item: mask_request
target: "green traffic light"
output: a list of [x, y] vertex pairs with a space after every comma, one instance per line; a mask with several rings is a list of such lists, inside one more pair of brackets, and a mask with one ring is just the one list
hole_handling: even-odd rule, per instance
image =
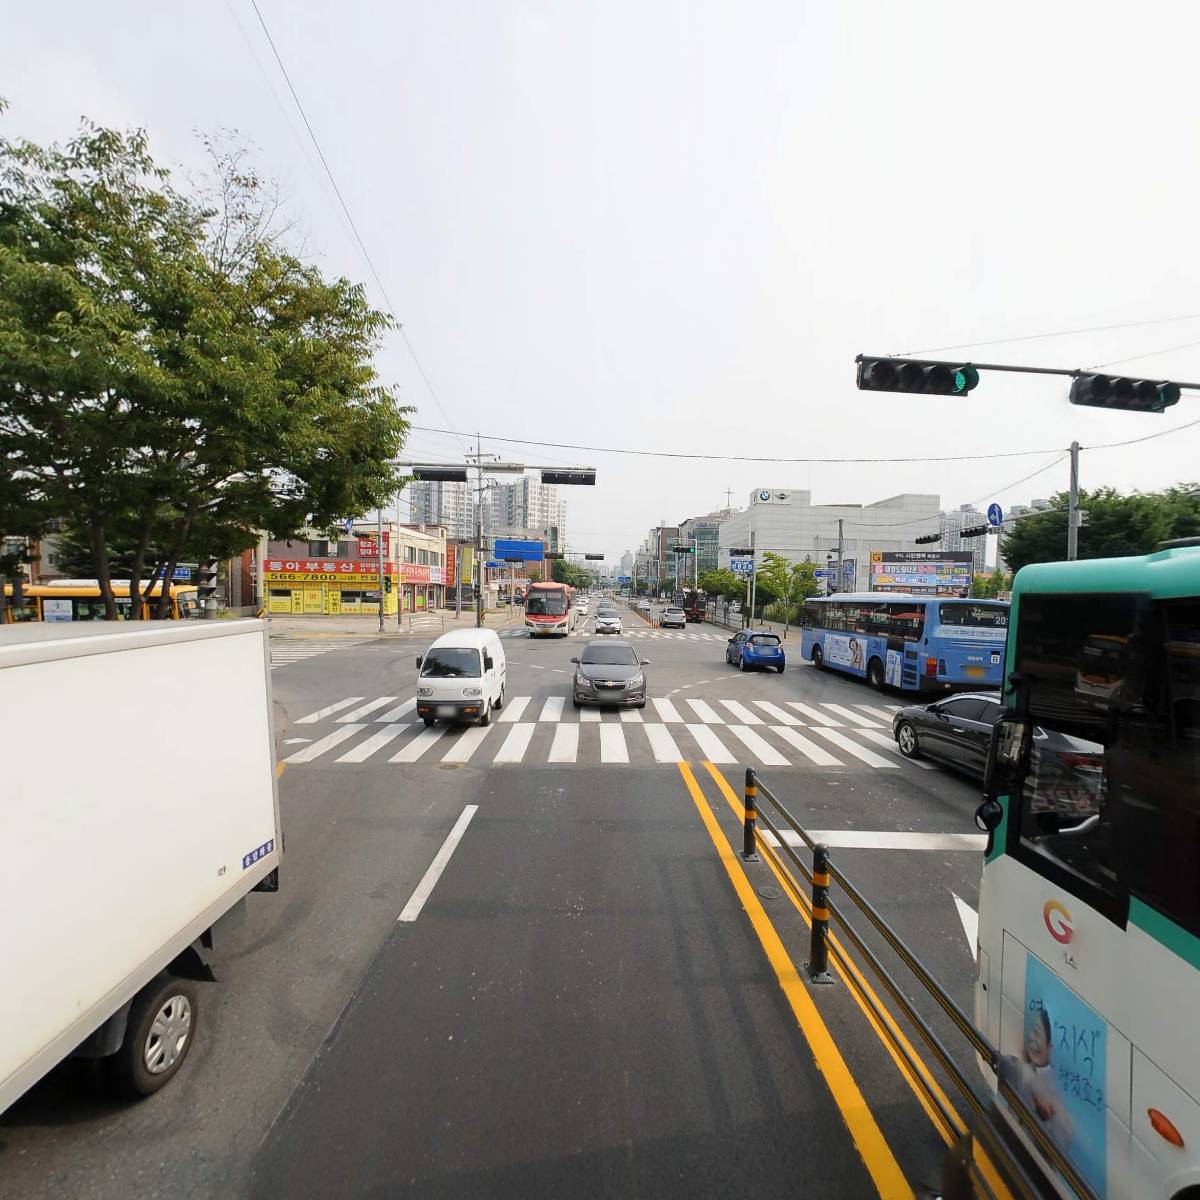
[[979, 383], [978, 371], [972, 366], [966, 365], [955, 371], [954, 375], [953, 394], [957, 395], [967, 393]]

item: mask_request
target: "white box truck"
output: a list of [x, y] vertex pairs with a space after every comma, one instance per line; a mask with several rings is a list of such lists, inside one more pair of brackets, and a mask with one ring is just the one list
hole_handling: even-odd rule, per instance
[[271, 719], [269, 661], [265, 625], [259, 621], [35, 624], [0, 627], [0, 1113], [62, 1059], [74, 1055], [108, 1058], [120, 1088], [132, 1096], [153, 1093], [177, 1072], [197, 1033], [199, 981], [211, 979], [207, 954], [242, 917], [248, 892], [276, 890], [282, 848]]

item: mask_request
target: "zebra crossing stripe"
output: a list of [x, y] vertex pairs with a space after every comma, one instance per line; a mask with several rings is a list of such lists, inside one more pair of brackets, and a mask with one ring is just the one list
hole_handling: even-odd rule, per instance
[[643, 726], [656, 761], [660, 763], [677, 762], [682, 761], [683, 757], [678, 746], [665, 725], [657, 724]]
[[517, 763], [521, 762], [526, 752], [536, 727], [536, 723], [532, 722], [515, 723], [493, 760], [496, 763]]
[[409, 728], [409, 724], [393, 724], [375, 733], [337, 759], [336, 762], [362, 762], [405, 730]]
[[283, 761], [299, 763], [312, 761], [365, 727], [364, 725], [348, 725], [340, 728], [325, 737], [294, 753]]
[[381, 716], [375, 718], [376, 723], [383, 723], [399, 721], [404, 716], [411, 711], [415, 709], [416, 703], [416, 699], [412, 698], [385, 713]]
[[435, 726], [425, 728], [417, 737], [409, 742], [396, 754], [388, 760], [392, 763], [404, 762], [415, 762], [429, 749], [431, 745], [443, 736], [444, 730]]
[[325, 707], [298, 719], [295, 723], [299, 725], [314, 723], [326, 717], [334, 714], [362, 700], [363, 697], [356, 696], [347, 698], [329, 706]]
[[683, 719], [676, 709], [674, 705], [669, 699], [661, 698], [653, 698], [653, 703], [662, 721], [666, 722], [683, 723]]
[[384, 696], [368, 702], [338, 718], [338, 723], [349, 723], [354, 722], [374, 711], [396, 700], [396, 696]]
[[736, 720], [744, 726], [765, 724], [757, 715], [738, 702], [729, 700], [720, 700], [719, 703], [729, 710]]
[[761, 764], [771, 766], [784, 766], [789, 765], [787, 758], [746, 725], [729, 725], [728, 730], [742, 741]]
[[846, 707], [831, 703], [823, 702], [822, 707], [841, 717], [859, 727], [873, 727], [876, 723]]
[[577, 759], [579, 732], [580, 726], [576, 723], [563, 723], [556, 727], [547, 762], [554, 763], [574, 763]]
[[688, 699], [684, 702], [690, 706], [701, 721], [707, 724], [724, 724], [724, 719], [717, 714], [705, 701], [696, 699]]
[[774, 727], [774, 732], [782, 739], [790, 744], [808, 758], [815, 766], [838, 766], [842, 765], [839, 759], [792, 728], [786, 727]]
[[[862, 729], [858, 731], [861, 736], [886, 749], [899, 757], [904, 758], [899, 749], [894, 739], [883, 731]], [[918, 768], [926, 770], [935, 770], [934, 765], [915, 759], [909, 761]]]
[[491, 732], [492, 726], [485, 727], [477, 725], [469, 727], [458, 736], [452, 746], [443, 757], [442, 762], [464, 763], [470, 760], [473, 753]]
[[629, 763], [628, 747], [625, 741], [623, 728], [616, 724], [602, 724], [600, 732], [601, 763]]
[[890, 726], [892, 719], [892, 713], [886, 709], [881, 707], [863, 704], [855, 704], [854, 707], [866, 714], [882, 720]]
[[785, 726], [800, 726], [803, 722], [772, 702], [756, 700], [754, 704], [771, 717], [779, 724]]
[[706, 760], [710, 761], [716, 764], [732, 764], [737, 762], [736, 756], [730, 753], [713, 730], [707, 724], [687, 724], [685, 727], [701, 749]]
[[898, 768], [899, 764], [888, 760], [856, 743], [847, 735], [838, 731], [825, 728], [814, 728], [813, 732], [821, 735], [834, 744], [868, 765], [877, 768]]
[[643, 724], [644, 720], [641, 710], [627, 708], [620, 711], [620, 718], [622, 723], [634, 723]]
[[550, 696], [545, 701], [538, 719], [540, 721], [547, 721], [558, 722], [562, 719], [565, 702], [565, 696]]
[[842, 723], [815, 709], [798, 702], [787, 702], [787, 706], [808, 718], [811, 723], [818, 726], [839, 727]]
[[579, 720], [582, 722], [600, 722], [601, 718], [600, 711], [596, 708], [585, 707], [579, 710]]
[[533, 698], [526, 696], [519, 696], [508, 700], [506, 705], [498, 720], [503, 723], [513, 723], [518, 722]]

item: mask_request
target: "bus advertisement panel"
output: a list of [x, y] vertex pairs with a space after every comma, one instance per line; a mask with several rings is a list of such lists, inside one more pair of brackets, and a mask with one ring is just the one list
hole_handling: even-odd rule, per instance
[[969, 551], [919, 551], [908, 552], [872, 551], [870, 558], [869, 590], [924, 595], [968, 597], [973, 579], [973, 554]]

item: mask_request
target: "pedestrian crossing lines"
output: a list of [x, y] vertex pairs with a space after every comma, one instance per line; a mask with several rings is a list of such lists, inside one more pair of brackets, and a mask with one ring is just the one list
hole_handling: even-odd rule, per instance
[[348, 640], [344, 639], [294, 639], [271, 637], [270, 642], [270, 668], [273, 670], [335, 650], [363, 644], [363, 639]]
[[[661, 640], [669, 640], [714, 643], [725, 643], [727, 639], [718, 635], [703, 633], [692, 633], [681, 631], [666, 631], [646, 629], [636, 629], [623, 632], [616, 636], [626, 639]], [[524, 629], [501, 629], [498, 635], [503, 638], [529, 638], [529, 634]], [[594, 630], [579, 628], [572, 631], [568, 636], [578, 638], [606, 637], [611, 635], [597, 635]]]
[[646, 710], [567, 709], [564, 695], [512, 696], [489, 726], [425, 725], [415, 719], [415, 699], [395, 704], [396, 696], [348, 697], [299, 718], [295, 725], [328, 725], [329, 731], [285, 759], [290, 763], [382, 764], [567, 765], [652, 765], [691, 760], [772, 767], [899, 769], [904, 764], [918, 770], [932, 769], [924, 762], [905, 762], [890, 735], [891, 712], [881, 706], [820, 704], [809, 706], [786, 702], [652, 698]]

